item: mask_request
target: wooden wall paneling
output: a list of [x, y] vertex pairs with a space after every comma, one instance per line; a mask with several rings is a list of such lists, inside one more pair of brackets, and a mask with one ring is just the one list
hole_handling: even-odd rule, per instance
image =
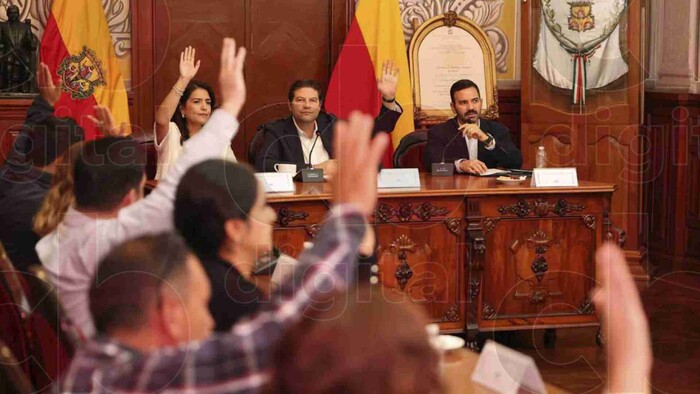
[[4, 163], [11, 150], [14, 139], [20, 130], [26, 117], [26, 113], [33, 100], [29, 99], [0, 99], [0, 166]]
[[[641, 225], [642, 195], [641, 158], [639, 133], [641, 94], [641, 45], [639, 32], [640, 26], [640, 2], [629, 2], [627, 9], [627, 14], [622, 23], [628, 26], [621, 31], [621, 46], [628, 48], [623, 52], [630, 71], [617, 81], [601, 89], [589, 90], [585, 107], [571, 105], [571, 92], [553, 87], [542, 78], [532, 65], [539, 35], [542, 0], [534, 0], [526, 3], [522, 10], [521, 60], [522, 80], [521, 86], [522, 120], [521, 146], [526, 166], [533, 166], [539, 139], [545, 143], [552, 166], [572, 165], [577, 168], [580, 179], [605, 182], [613, 179], [618, 187], [613, 198], [613, 223], [627, 233], [625, 247], [627, 256], [639, 281], [644, 281], [648, 278], [639, 264], [644, 258], [645, 248], [640, 242]], [[558, 147], [554, 142], [551, 130], [563, 130], [568, 128], [568, 132], [556, 132], [558, 137], [568, 134], [569, 140], [558, 139]], [[617, 223], [623, 217], [623, 223]]]
[[162, 36], [156, 36], [154, 22], [155, 8], [163, 5], [165, 0], [131, 0], [132, 48], [132, 87], [129, 94], [130, 108], [130, 115], [134, 137], [144, 140], [153, 138], [153, 125], [156, 106], [154, 94], [154, 71], [156, 67], [155, 48], [157, 39], [162, 39]]
[[516, 146], [520, 146], [520, 137], [521, 133], [520, 126], [520, 104], [520, 89], [505, 89], [503, 90], [498, 90], [499, 121], [509, 128], [512, 141]]
[[649, 216], [649, 247], [651, 263], [662, 273], [677, 270], [700, 269], [700, 196], [700, 100], [700, 96], [694, 95], [647, 92], [646, 97], [647, 108], [645, 129], [646, 157], [645, 168], [649, 168], [644, 189], [645, 208]]

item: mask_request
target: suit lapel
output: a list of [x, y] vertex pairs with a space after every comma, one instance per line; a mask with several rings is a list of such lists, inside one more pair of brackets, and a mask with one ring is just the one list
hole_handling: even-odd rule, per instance
[[287, 146], [291, 155], [296, 161], [301, 162], [305, 162], [301, 142], [298, 131], [290, 115], [285, 122], [284, 135], [283, 141]]

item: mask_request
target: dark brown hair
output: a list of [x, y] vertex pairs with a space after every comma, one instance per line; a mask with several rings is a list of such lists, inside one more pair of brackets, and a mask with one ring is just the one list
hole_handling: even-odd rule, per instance
[[398, 303], [389, 303], [380, 292], [372, 293], [365, 288], [358, 292], [334, 297], [332, 306], [327, 304], [324, 311], [305, 318], [298, 326], [290, 330], [279, 346], [275, 356], [276, 370], [270, 390], [276, 393], [304, 393], [309, 394], [332, 393], [381, 393], [422, 394], [443, 392], [439, 372], [439, 356], [429, 343], [425, 329], [426, 319], [422, 309], [409, 301]]

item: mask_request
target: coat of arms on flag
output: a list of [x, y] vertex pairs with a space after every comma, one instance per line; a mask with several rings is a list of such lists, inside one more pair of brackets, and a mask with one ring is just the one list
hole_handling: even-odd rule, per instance
[[539, 37], [536, 51], [532, 65], [544, 79], [553, 86], [571, 90], [573, 104], [585, 104], [586, 90], [604, 87], [627, 73], [629, 69], [620, 48], [620, 29], [619, 24], [627, 5], [626, 0], [595, 0], [566, 2], [554, 0], [541, 0], [542, 10]]
[[105, 85], [104, 72], [100, 61], [94, 51], [84, 46], [82, 51], [76, 55], [66, 57], [61, 64], [56, 73], [61, 76], [62, 86], [63, 90], [70, 94], [73, 99], [85, 99], [89, 97], [94, 93], [95, 87]]
[[593, 3], [590, 1], [580, 1], [578, 2], [572, 2], [568, 3], [570, 6], [570, 15], [568, 19], [569, 25], [569, 29], [573, 31], [582, 32], [593, 29], [595, 26], [595, 17], [592, 13], [592, 7]]

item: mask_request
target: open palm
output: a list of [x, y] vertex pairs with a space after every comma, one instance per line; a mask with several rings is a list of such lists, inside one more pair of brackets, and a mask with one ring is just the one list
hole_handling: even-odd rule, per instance
[[399, 69], [392, 60], [388, 60], [383, 63], [382, 68], [382, 74], [380, 79], [378, 79], [378, 89], [384, 99], [394, 99], [397, 91], [399, 73]]
[[185, 79], [190, 80], [194, 78], [198, 71], [202, 60], [195, 62], [196, 49], [189, 46], [181, 53], [180, 63], [179, 68], [180, 76]]

